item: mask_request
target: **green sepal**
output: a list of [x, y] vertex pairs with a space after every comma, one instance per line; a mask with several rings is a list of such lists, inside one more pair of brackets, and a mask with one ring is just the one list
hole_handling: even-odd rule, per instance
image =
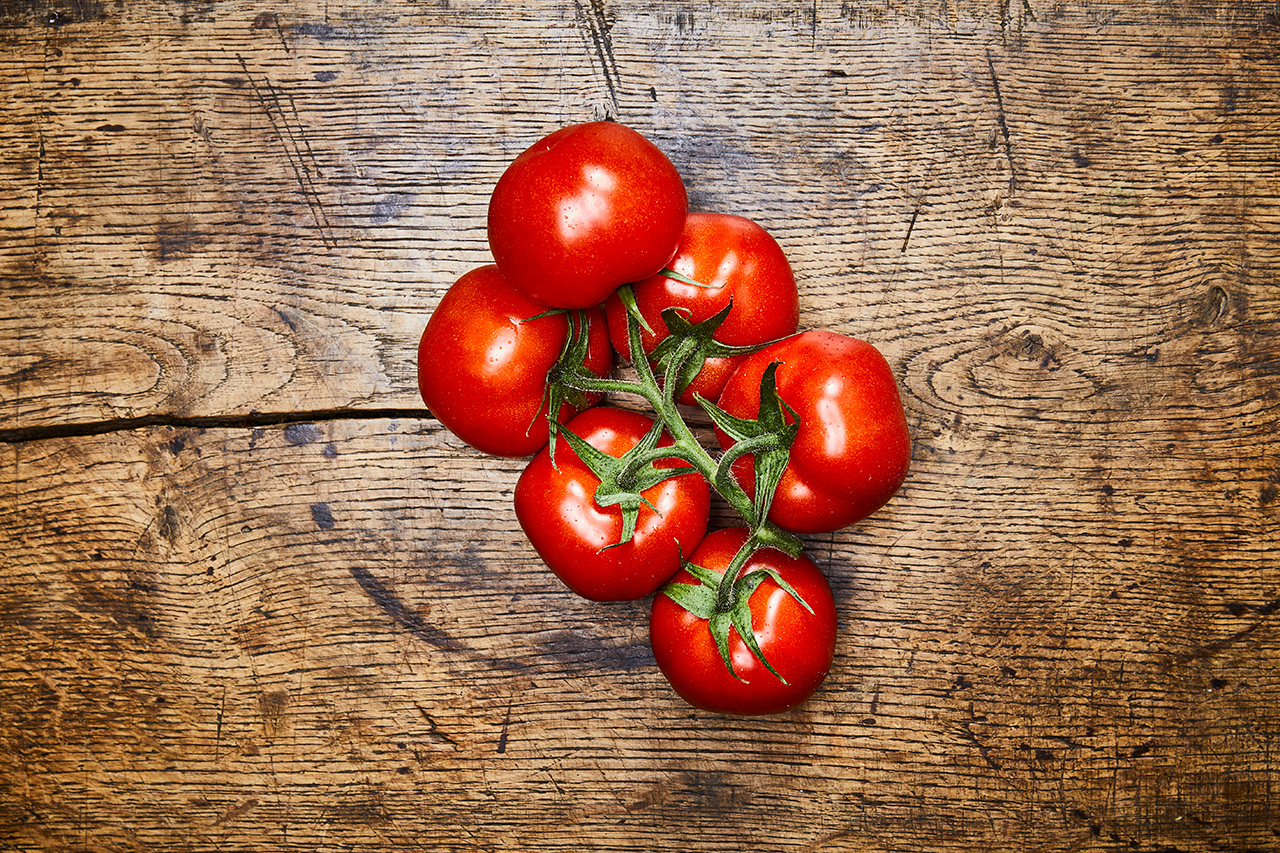
[[624, 285], [617, 290], [616, 294], [623, 305], [629, 317], [634, 317], [643, 329], [653, 335], [655, 331], [643, 315], [636, 300], [633, 287], [629, 285]]
[[705, 289], [716, 290], [720, 289], [724, 285], [716, 286], [707, 284], [688, 277], [671, 268], [664, 268], [658, 273], [660, 275], [682, 283]]
[[[764, 580], [765, 572], [752, 572], [734, 581], [734, 607], [730, 613], [732, 625], [746, 646], [768, 671], [785, 684], [786, 680], [778, 673], [765, 657], [755, 636], [751, 618], [750, 597]], [[730, 665], [726, 658], [726, 665]]]
[[[729, 645], [729, 629], [734, 626], [735, 619], [734, 612], [715, 612], [708, 621], [708, 626], [723, 663], [733, 678], [739, 681], [743, 680], [733, 668]], [[748, 632], [754, 641], [753, 631]]]
[[742, 680], [733, 667], [729, 645], [729, 632], [732, 627], [751, 652], [767, 670], [785, 684], [788, 683], [766, 658], [755, 635], [751, 620], [750, 598], [766, 577], [771, 579], [785, 592], [792, 597], [812, 615], [813, 610], [796, 589], [783, 579], [775, 569], [757, 568], [732, 581], [728, 609], [720, 609], [718, 590], [724, 575], [686, 561], [684, 568], [699, 583], [668, 582], [659, 593], [667, 596], [678, 605], [698, 618], [707, 620], [708, 627], [725, 667], [736, 680]]
[[794, 599], [812, 615], [814, 615], [813, 609], [794, 587], [784, 580], [775, 569], [761, 567], [754, 569], [738, 581], [740, 582], [755, 575], [768, 575], [780, 588]]
[[713, 338], [732, 310], [732, 299], [729, 304], [707, 320], [695, 323], [688, 318], [689, 310], [679, 307], [668, 307], [660, 312], [669, 334], [658, 343], [650, 355], [650, 360], [673, 388], [673, 396], [683, 392], [698, 374], [707, 359], [748, 355], [767, 347], [772, 342], [748, 345], [727, 345]]
[[714, 340], [713, 336], [728, 315], [732, 307], [731, 303], [715, 315], [700, 323], [694, 324], [687, 318], [688, 310], [672, 307], [664, 309], [660, 314], [670, 334], [655, 346], [649, 358], [664, 377], [664, 386], [673, 397], [679, 395], [693, 381], [707, 359], [713, 356], [715, 350], [725, 346]]
[[760, 385], [760, 403], [756, 419], [745, 419], [730, 414], [704, 398], [698, 397], [697, 401], [710, 417], [715, 425], [736, 442], [721, 456], [713, 479], [718, 488], [731, 480], [730, 467], [737, 458], [748, 453], [755, 454], [755, 498], [753, 502], [754, 518], [749, 519], [753, 532], [764, 524], [775, 492], [786, 469], [791, 447], [800, 428], [799, 415], [777, 394], [776, 373], [779, 362], [772, 362], [763, 372]]
[[666, 595], [679, 606], [701, 619], [709, 620], [716, 612], [717, 586], [721, 575], [692, 563], [685, 562], [683, 567], [699, 583], [690, 583], [678, 581], [671, 581], [664, 585], [659, 594]]
[[703, 584], [711, 587], [713, 591], [718, 584], [722, 574], [693, 563], [685, 562], [684, 567], [688, 573]]
[[573, 386], [574, 375], [592, 374], [586, 367], [586, 360], [589, 353], [589, 330], [585, 313], [579, 310], [552, 309], [529, 319], [533, 320], [557, 314], [565, 314], [569, 332], [555, 363], [549, 371], [544, 389], [544, 403], [535, 419], [544, 413], [548, 423], [548, 448], [553, 469], [556, 465], [555, 458], [557, 437], [561, 427], [558, 419], [560, 410], [565, 403], [579, 411], [587, 407], [587, 393]]
[[619, 541], [606, 546], [602, 551], [630, 542], [634, 534], [641, 506], [647, 506], [656, 513], [656, 508], [641, 494], [667, 479], [695, 471], [688, 465], [658, 468], [655, 463], [660, 459], [670, 458], [672, 451], [666, 448], [658, 449], [657, 445], [663, 431], [662, 423], [656, 421], [653, 426], [639, 442], [620, 457], [614, 457], [596, 448], [566, 427], [560, 427], [560, 432], [582, 462], [600, 482], [593, 496], [595, 503], [602, 508], [618, 506], [621, 511], [623, 526]]

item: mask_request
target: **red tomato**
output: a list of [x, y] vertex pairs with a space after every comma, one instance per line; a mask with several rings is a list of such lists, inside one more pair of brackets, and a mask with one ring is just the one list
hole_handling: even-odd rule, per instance
[[[636, 600], [652, 593], [679, 569], [682, 554], [690, 553], [706, 532], [710, 509], [710, 491], [707, 481], [697, 473], [678, 474], [640, 492], [651, 506], [641, 506], [632, 539], [611, 549], [620, 540], [623, 527], [622, 510], [617, 506], [602, 507], [593, 500], [600, 481], [563, 438], [557, 441], [554, 467], [546, 447], [533, 459], [517, 481], [514, 507], [519, 523], [541, 558], [570, 589], [588, 599], [599, 601]], [[648, 416], [634, 411], [605, 407], [589, 408], [565, 426], [598, 450], [616, 459], [638, 444], [655, 423]], [[670, 438], [665, 436], [658, 446], [670, 445]]]
[[[444, 426], [476, 449], [492, 455], [515, 457], [531, 455], [548, 443], [548, 428], [544, 411], [544, 395], [548, 370], [555, 364], [569, 333], [569, 318], [563, 313], [531, 319], [548, 311], [548, 307], [515, 291], [493, 264], [467, 272], [447, 291], [429, 320], [420, 341], [418, 353], [418, 382], [423, 401]], [[610, 373], [612, 357], [602, 309], [586, 311], [588, 322], [587, 368], [603, 378]], [[563, 423], [578, 410], [566, 403], [559, 408], [558, 419]], [[600, 395], [585, 395], [583, 406], [597, 402]]]
[[[729, 214], [695, 212], [688, 214], [679, 246], [668, 267], [705, 287], [694, 286], [660, 274], [633, 284], [637, 305], [653, 332], [642, 330], [642, 345], [648, 354], [669, 334], [660, 312], [669, 307], [688, 309], [687, 319], [696, 324], [714, 316], [732, 303], [731, 311], [716, 331], [715, 340], [733, 346], [761, 344], [796, 333], [799, 320], [799, 300], [793, 272], [780, 246], [763, 227], [749, 219]], [[678, 401], [693, 404], [695, 393], [715, 402], [729, 377], [745, 356], [711, 357]], [[631, 359], [628, 341], [626, 309], [616, 295], [607, 299], [606, 308], [611, 340], [622, 357]]]
[[[708, 621], [681, 607], [665, 594], [656, 595], [651, 606], [650, 640], [656, 662], [677, 693], [693, 706], [716, 712], [747, 715], [780, 713], [808, 699], [825, 679], [834, 657], [837, 617], [830, 585], [815, 564], [803, 555], [795, 559], [773, 549], [760, 549], [749, 559], [739, 575], [761, 568], [773, 569], [812, 609], [812, 613], [770, 577], [765, 578], [749, 597], [752, 628], [762, 655], [785, 681], [770, 673], [743, 641], [735, 628], [729, 628], [729, 651], [736, 677], [727, 669], [711, 633]], [[728, 528], [709, 533], [689, 558], [692, 563], [722, 574], [748, 536], [746, 528]], [[671, 581], [699, 584], [684, 568]]]
[[549, 135], [516, 157], [495, 185], [488, 211], [488, 236], [493, 258], [513, 285], [530, 296], [555, 307], [580, 308], [598, 304], [620, 285], [645, 278], [661, 270], [674, 254], [688, 208], [687, 192], [676, 169], [661, 151], [637, 131], [613, 122], [595, 122], [565, 127]]
[[[806, 331], [753, 354], [740, 365], [725, 387], [718, 404], [731, 415], [754, 419], [759, 412], [760, 380], [769, 363], [780, 362], [776, 375], [778, 395], [798, 414], [801, 423], [768, 517], [784, 529], [798, 533], [831, 532], [859, 521], [885, 504], [904, 482], [910, 462], [911, 444], [904, 410], [891, 369], [881, 354], [869, 343], [828, 331]], [[733, 466], [734, 474], [749, 494], [754, 494], [754, 470], [752, 456], [744, 455]], [[718, 431], [721, 446], [727, 448], [733, 441]]]

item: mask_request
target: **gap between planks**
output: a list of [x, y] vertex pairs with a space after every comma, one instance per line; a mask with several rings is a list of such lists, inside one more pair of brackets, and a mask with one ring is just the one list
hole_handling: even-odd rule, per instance
[[426, 408], [385, 407], [369, 409], [326, 409], [286, 412], [252, 412], [234, 415], [196, 416], [180, 416], [159, 414], [81, 423], [8, 428], [0, 429], [0, 444], [14, 444], [53, 439], [104, 435], [116, 432], [159, 427], [209, 429], [287, 426], [291, 424], [345, 420], [414, 419], [434, 419]]

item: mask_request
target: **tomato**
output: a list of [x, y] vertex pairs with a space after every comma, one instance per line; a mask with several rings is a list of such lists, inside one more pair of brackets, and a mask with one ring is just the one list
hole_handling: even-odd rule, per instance
[[[682, 554], [690, 553], [706, 532], [710, 509], [710, 489], [704, 477], [692, 472], [672, 477], [639, 492], [649, 505], [640, 505], [632, 538], [619, 545], [623, 528], [622, 509], [616, 505], [601, 507], [594, 499], [601, 481], [563, 438], [557, 441], [554, 466], [547, 447], [534, 457], [519, 478], [515, 492], [515, 509], [518, 521], [540, 557], [569, 588], [585, 598], [598, 601], [636, 600], [652, 593], [679, 569]], [[655, 424], [651, 418], [636, 411], [596, 406], [569, 421], [565, 427], [602, 453], [617, 459], [640, 442]], [[666, 436], [656, 445], [662, 447], [672, 443]], [[661, 462], [660, 467], [673, 467], [675, 462]]]
[[[769, 519], [790, 532], [803, 533], [831, 532], [859, 521], [885, 504], [904, 482], [910, 462], [911, 444], [904, 409], [891, 369], [879, 351], [869, 343], [828, 331], [805, 331], [749, 356], [730, 378], [719, 400], [720, 407], [735, 417], [755, 418], [759, 410], [761, 376], [771, 362], [780, 362], [776, 375], [778, 395], [798, 416], [801, 423], [769, 512]], [[743, 455], [733, 465], [733, 473], [750, 495], [754, 493], [754, 470], [751, 455]], [[722, 448], [733, 443], [723, 432], [716, 431]]]
[[488, 239], [495, 262], [516, 288], [554, 307], [583, 308], [601, 303], [618, 286], [656, 274], [675, 253], [688, 207], [687, 192], [675, 167], [658, 148], [636, 131], [611, 121], [571, 125], [548, 135], [515, 158], [497, 182], [488, 208]]
[[[716, 331], [714, 340], [734, 346], [763, 344], [796, 333], [799, 320], [799, 303], [795, 278], [782, 248], [762, 226], [747, 218], [730, 214], [693, 212], [687, 215], [678, 250], [668, 265], [673, 271], [704, 286], [692, 285], [660, 273], [633, 284], [637, 305], [652, 331], [641, 330], [644, 351], [651, 354], [659, 342], [669, 333], [660, 313], [669, 306], [685, 309], [690, 323], [707, 321], [732, 303], [732, 309]], [[681, 403], [693, 404], [695, 393], [715, 402], [729, 377], [746, 355], [708, 357], [700, 373], [678, 398]], [[626, 309], [616, 294], [605, 302], [611, 340], [622, 357], [630, 359]]]
[[[807, 556], [793, 557], [772, 549], [761, 549], [751, 556], [739, 574], [770, 568], [802, 598], [812, 612], [769, 576], [748, 597], [752, 630], [761, 653], [778, 675], [772, 674], [748, 647], [734, 627], [729, 628], [728, 648], [734, 674], [730, 673], [713, 639], [708, 620], [691, 612], [660, 592], [651, 604], [650, 642], [658, 666], [679, 695], [695, 707], [717, 712], [746, 715], [773, 714], [790, 709], [809, 698], [825, 679], [834, 658], [837, 618], [831, 587], [817, 566]], [[690, 557], [690, 562], [722, 575], [749, 534], [745, 528], [726, 528], [709, 533]], [[700, 584], [685, 568], [671, 582]]]
[[[513, 289], [494, 264], [468, 271], [451, 286], [434, 311], [421, 338], [418, 353], [418, 381], [422, 399], [442, 424], [465, 442], [486, 454], [511, 457], [529, 456], [548, 443], [548, 426], [543, 409], [547, 373], [557, 360], [570, 332], [570, 319], [563, 313], [541, 316], [550, 309]], [[586, 367], [598, 376], [608, 376], [613, 360], [602, 309], [584, 311], [588, 325]], [[561, 422], [599, 399], [599, 395], [583, 395], [580, 407], [564, 403], [557, 414]]]

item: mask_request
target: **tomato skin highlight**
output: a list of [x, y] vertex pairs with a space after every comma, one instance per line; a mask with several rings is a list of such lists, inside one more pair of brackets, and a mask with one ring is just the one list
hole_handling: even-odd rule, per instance
[[[686, 308], [688, 320], [696, 324], [714, 316], [732, 302], [733, 308], [714, 336], [718, 342], [736, 346], [762, 344], [796, 333], [799, 321], [799, 302], [795, 276], [781, 247], [761, 225], [744, 217], [724, 213], [690, 212], [686, 218], [679, 247], [668, 265], [674, 272], [707, 286], [690, 285], [661, 273], [633, 284], [637, 307], [653, 331], [641, 330], [643, 351], [650, 353], [669, 333], [660, 313], [668, 307]], [[677, 399], [684, 404], [693, 404], [696, 394], [715, 402], [731, 374], [746, 355], [708, 358], [699, 374]], [[622, 358], [631, 359], [626, 310], [620, 298], [614, 294], [605, 303], [611, 341]]]
[[[650, 643], [658, 666], [679, 695], [691, 705], [709, 711], [739, 715], [761, 715], [785, 712], [807, 700], [825, 679], [834, 658], [837, 618], [831, 587], [822, 573], [806, 555], [794, 558], [773, 549], [762, 549], [749, 559], [741, 574], [762, 566], [772, 568], [801, 595], [813, 610], [812, 614], [769, 577], [751, 595], [752, 626], [763, 655], [787, 682], [780, 681], [755, 657], [734, 628], [730, 628], [729, 649], [737, 679], [726, 668], [705, 619], [700, 618], [660, 593], [652, 600], [650, 620]], [[749, 535], [747, 529], [735, 527], [710, 532], [689, 558], [692, 563], [722, 573]], [[683, 568], [671, 579], [676, 582], [699, 583]]]
[[515, 158], [497, 182], [489, 203], [487, 224], [490, 249], [499, 268], [518, 290], [553, 307], [582, 308], [599, 304], [620, 285], [658, 273], [674, 254], [688, 208], [688, 196], [681, 177], [666, 155], [637, 131], [615, 122], [603, 121], [567, 126], [544, 137]]
[[[641, 493], [655, 509], [642, 505], [631, 541], [603, 550], [619, 540], [623, 529], [622, 512], [617, 506], [601, 507], [593, 499], [600, 481], [562, 438], [557, 444], [554, 467], [547, 447], [534, 457], [518, 480], [515, 492], [515, 512], [522, 529], [546, 565], [576, 594], [594, 601], [638, 600], [654, 592], [680, 568], [682, 554], [691, 552], [705, 535], [710, 512], [710, 486], [700, 474], [688, 473], [667, 479]], [[650, 429], [654, 420], [636, 411], [595, 406], [569, 421], [565, 426], [593, 447], [617, 458], [636, 445]], [[658, 446], [670, 445], [669, 437], [663, 437]]]
[[[421, 337], [418, 352], [418, 384], [423, 401], [444, 426], [469, 445], [486, 454], [507, 457], [523, 457], [534, 453], [548, 443], [548, 427], [543, 410], [547, 373], [555, 363], [569, 334], [569, 318], [562, 313], [539, 318], [549, 307], [514, 290], [494, 264], [469, 270], [450, 287], [433, 312]], [[608, 376], [613, 363], [602, 308], [585, 311], [588, 324], [588, 369], [602, 377]], [[560, 422], [568, 420], [578, 410], [565, 403], [557, 414]], [[601, 395], [586, 395], [586, 402], [593, 404]]]
[[[769, 519], [784, 529], [798, 533], [830, 532], [858, 522], [885, 504], [906, 480], [911, 456], [911, 440], [900, 394], [889, 365], [873, 344], [825, 330], [805, 331], [749, 356], [729, 380], [718, 403], [726, 412], [741, 417], [755, 417], [759, 408], [761, 375], [771, 362], [780, 362], [776, 375], [778, 394], [799, 416], [801, 425], [769, 512]], [[732, 472], [749, 494], [754, 492], [754, 461], [748, 454], [735, 461]], [[732, 445], [732, 439], [716, 431], [722, 449]]]

